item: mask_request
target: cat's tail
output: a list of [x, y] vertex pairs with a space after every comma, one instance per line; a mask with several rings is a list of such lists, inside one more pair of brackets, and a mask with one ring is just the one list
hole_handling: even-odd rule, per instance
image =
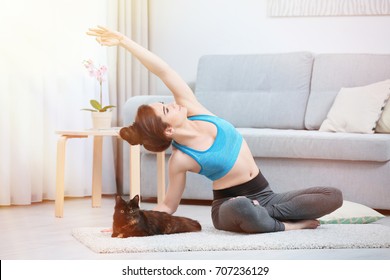
[[201, 231], [202, 228], [199, 222], [195, 220], [189, 219], [188, 218], [189, 222], [188, 222], [193, 232], [194, 231]]
[[173, 231], [178, 233], [181, 232], [194, 232], [201, 231], [202, 228], [199, 222], [195, 220], [189, 218], [183, 217], [176, 217], [177, 219], [175, 225], [176, 223], [177, 228]]

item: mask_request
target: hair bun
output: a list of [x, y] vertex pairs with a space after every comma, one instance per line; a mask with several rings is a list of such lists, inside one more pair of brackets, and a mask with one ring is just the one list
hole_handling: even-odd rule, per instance
[[122, 139], [126, 140], [129, 144], [133, 145], [137, 145], [142, 144], [142, 137], [139, 132], [135, 123], [132, 124], [134, 125], [131, 125], [128, 127], [121, 128], [119, 133]]

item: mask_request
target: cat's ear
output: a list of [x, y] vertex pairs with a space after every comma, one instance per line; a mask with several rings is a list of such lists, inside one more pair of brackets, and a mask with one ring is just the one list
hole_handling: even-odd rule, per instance
[[134, 196], [134, 198], [132, 200], [132, 202], [138, 206], [139, 204], [139, 195], [138, 195]]
[[121, 203], [123, 200], [121, 196], [120, 195], [116, 195], [115, 200], [117, 204]]

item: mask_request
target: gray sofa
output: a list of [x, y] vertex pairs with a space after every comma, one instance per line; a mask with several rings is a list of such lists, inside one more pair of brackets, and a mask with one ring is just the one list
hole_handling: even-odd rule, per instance
[[[339, 90], [343, 87], [362, 86], [390, 78], [390, 55], [364, 54], [314, 54], [307, 52], [247, 55], [210, 55], [200, 58], [198, 68], [195, 93], [200, 102], [215, 114], [230, 121], [243, 135], [251, 149], [256, 162], [276, 193], [314, 186], [332, 186], [342, 190], [345, 200], [361, 203], [376, 209], [390, 209], [390, 134], [368, 134], [323, 132], [318, 130], [328, 113]], [[145, 197], [156, 197], [156, 164], [155, 155], [142, 149], [141, 162], [141, 195]], [[211, 181], [197, 174], [189, 173], [183, 198], [212, 200]], [[138, 106], [159, 101], [169, 102], [173, 100], [172, 96], [137, 96], [129, 99], [125, 105], [124, 125], [132, 124]], [[124, 194], [128, 189], [128, 146], [124, 146]], [[171, 151], [167, 150], [167, 161]]]

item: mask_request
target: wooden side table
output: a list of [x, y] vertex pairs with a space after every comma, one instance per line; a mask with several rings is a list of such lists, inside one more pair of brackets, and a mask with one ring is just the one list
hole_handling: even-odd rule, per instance
[[[103, 137], [106, 136], [116, 137], [120, 138], [119, 133], [119, 128], [111, 128], [113, 129], [91, 130], [81, 130], [55, 131], [59, 136], [57, 144], [56, 188], [55, 211], [55, 217], [63, 217], [64, 197], [65, 166], [66, 144], [68, 139], [77, 138], [84, 138], [93, 137], [93, 160], [92, 183], [92, 207], [101, 207], [102, 177], [102, 153]], [[131, 197], [140, 194], [140, 145], [130, 145], [130, 168], [129, 172], [130, 178], [130, 193]], [[157, 194], [158, 202], [163, 202], [165, 195], [165, 152], [157, 153]]]

